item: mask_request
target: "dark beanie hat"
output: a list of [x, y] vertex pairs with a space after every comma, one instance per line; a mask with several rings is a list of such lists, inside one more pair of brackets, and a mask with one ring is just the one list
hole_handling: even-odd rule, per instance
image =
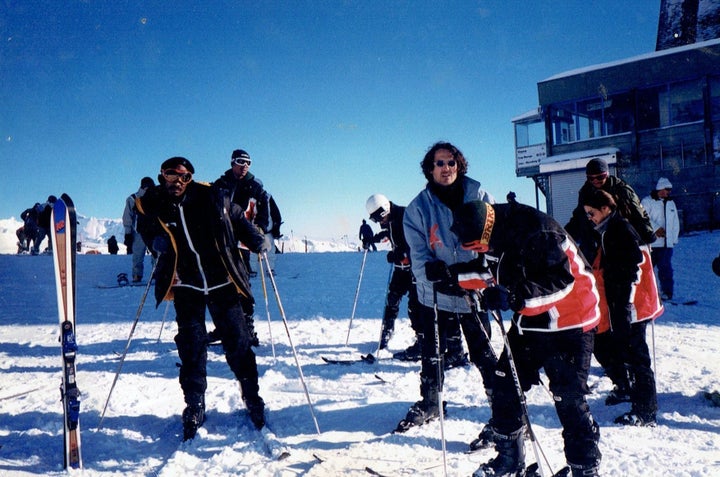
[[161, 166], [161, 170], [163, 170], [171, 168], [175, 168], [179, 166], [184, 166], [189, 172], [194, 174], [194, 168], [188, 159], [181, 157], [173, 157], [163, 162]]
[[586, 166], [586, 175], [594, 175], [601, 174], [609, 172], [609, 168], [607, 162], [602, 159], [595, 158], [589, 161]]
[[458, 237], [462, 243], [469, 243], [477, 241], [486, 246], [489, 245], [490, 238], [495, 221], [495, 211], [491, 205], [481, 200], [476, 200], [465, 203], [454, 212], [454, 221], [451, 229]]
[[143, 177], [141, 180], [140, 187], [143, 188], [147, 188], [152, 187], [155, 185], [153, 179], [149, 177]]
[[231, 158], [233, 160], [238, 158], [250, 160], [250, 158], [249, 154], [245, 151], [241, 149], [237, 149], [233, 151]]

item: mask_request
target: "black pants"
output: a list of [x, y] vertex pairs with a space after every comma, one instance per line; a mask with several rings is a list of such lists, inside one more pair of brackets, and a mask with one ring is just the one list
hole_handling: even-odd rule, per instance
[[[565, 446], [565, 455], [568, 462], [581, 465], [591, 465], [600, 460], [601, 454], [598, 448], [599, 428], [592, 417], [585, 395], [589, 394], [587, 379], [591, 361], [594, 333], [571, 330], [545, 333], [524, 331], [521, 336], [514, 324], [507, 333], [522, 389], [527, 392], [533, 384], [539, 384], [539, 369], [544, 368], [555, 403], [556, 411], [563, 427], [563, 435]], [[519, 394], [510, 369], [508, 353], [505, 349], [499, 360], [493, 386], [492, 414], [491, 425], [500, 434], [509, 435], [523, 426], [523, 419]]]
[[442, 355], [437, 357], [434, 325], [435, 313], [433, 308], [421, 305], [419, 309], [419, 319], [423, 330], [421, 346], [421, 393], [423, 398], [433, 403], [437, 402], [437, 392], [442, 389], [444, 379], [443, 350], [447, 349], [448, 340], [455, 339], [461, 327], [469, 352], [470, 360], [480, 371], [485, 388], [490, 388], [497, 361], [491, 347], [489, 339], [491, 331], [487, 313], [479, 313], [477, 320], [474, 314], [464, 314], [438, 310], [439, 346]]
[[209, 311], [214, 324], [220, 333], [227, 363], [241, 384], [243, 395], [252, 394], [257, 395], [258, 374], [255, 355], [251, 347], [250, 332], [239, 294], [231, 284], [206, 294], [184, 287], [174, 287], [174, 302], [178, 332], [175, 339], [181, 363], [179, 380], [187, 404], [202, 402], [207, 385], [206, 373], [207, 355], [207, 334], [205, 322], [205, 308]]
[[417, 334], [423, 331], [418, 317], [420, 304], [410, 268], [402, 268], [393, 266], [393, 268], [388, 288], [388, 292], [386, 298], [386, 305], [384, 311], [383, 319], [387, 329], [393, 329], [395, 320], [399, 314], [400, 304], [402, 297], [408, 295], [408, 316], [412, 328]]

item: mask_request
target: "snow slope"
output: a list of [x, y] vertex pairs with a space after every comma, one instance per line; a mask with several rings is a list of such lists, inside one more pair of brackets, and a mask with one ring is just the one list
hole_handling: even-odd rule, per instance
[[[400, 435], [389, 433], [419, 396], [418, 364], [392, 361], [384, 351], [378, 364], [328, 365], [321, 356], [354, 358], [376, 350], [389, 267], [382, 252], [368, 255], [348, 345], [345, 346], [362, 257], [360, 253], [283, 254], [277, 257], [277, 287], [321, 432], [317, 434], [283, 321], [271, 289], [269, 295], [269, 327], [261, 281], [252, 279], [256, 300], [256, 327], [263, 344], [257, 349], [261, 392], [267, 403], [269, 426], [292, 455], [276, 461], [244, 412], [238, 386], [217, 348], [209, 350], [208, 420], [195, 440], [182, 444], [180, 417], [183, 405], [177, 374], [172, 307], [146, 303], [101, 429], [97, 425], [143, 292], [144, 288], [102, 289], [96, 285], [113, 283], [118, 272], [130, 270], [130, 256], [78, 255], [78, 383], [82, 392], [81, 415], [84, 469], [76, 474], [91, 476], [160, 476], [197, 475], [302, 476], [368, 475], [366, 465], [385, 476], [443, 476], [439, 422], [433, 422]], [[602, 403], [611, 386], [596, 363], [592, 369], [590, 407], [601, 426], [602, 474], [608, 476], [720, 476], [720, 410], [703, 398], [703, 391], [720, 389], [720, 292], [720, 278], [711, 273], [710, 260], [720, 252], [720, 232], [683, 236], [675, 255], [677, 300], [698, 299], [697, 305], [669, 305], [654, 329], [659, 405], [657, 428], [624, 428], [611, 422], [629, 406], [607, 407]], [[61, 379], [52, 257], [0, 255], [0, 475], [62, 475], [62, 416], [58, 388]], [[489, 449], [467, 456], [466, 447], [490, 416], [478, 371], [470, 367], [448, 371], [444, 396], [449, 405], [445, 426], [448, 476], [468, 476], [495, 453]], [[549, 394], [540, 386], [527, 393], [531, 418], [543, 449], [555, 471], [563, 465], [561, 430]], [[412, 340], [404, 303], [390, 350], [404, 349]], [[496, 326], [492, 340], [499, 351], [501, 343]], [[534, 460], [532, 449], [527, 445], [528, 463]]]

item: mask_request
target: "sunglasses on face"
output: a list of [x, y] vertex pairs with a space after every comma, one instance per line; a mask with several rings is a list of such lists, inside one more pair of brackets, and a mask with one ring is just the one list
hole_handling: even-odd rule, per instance
[[237, 158], [232, 161], [232, 162], [234, 165], [243, 166], [250, 166], [252, 161], [248, 159], [238, 158]]
[[592, 175], [588, 175], [586, 176], [588, 181], [591, 182], [601, 181], [607, 178], [608, 174], [606, 173], [602, 173], [600, 174]]
[[456, 167], [457, 163], [455, 160], [450, 160], [446, 161], [442, 160], [439, 160], [434, 162], [435, 167], [443, 168], [446, 165], [450, 168]]
[[370, 218], [373, 222], [380, 223], [387, 214], [383, 208], [381, 207], [371, 214], [370, 213]]
[[189, 183], [192, 179], [192, 173], [179, 171], [170, 169], [162, 170], [163, 177], [169, 182], [173, 182], [178, 179], [181, 183], [185, 184]]

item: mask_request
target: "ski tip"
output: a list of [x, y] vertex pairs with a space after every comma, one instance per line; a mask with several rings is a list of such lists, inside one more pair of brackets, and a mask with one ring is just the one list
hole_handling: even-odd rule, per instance
[[376, 359], [373, 355], [374, 354], [370, 353], [366, 355], [362, 355], [361, 358], [364, 362], [371, 364], [375, 363]]

